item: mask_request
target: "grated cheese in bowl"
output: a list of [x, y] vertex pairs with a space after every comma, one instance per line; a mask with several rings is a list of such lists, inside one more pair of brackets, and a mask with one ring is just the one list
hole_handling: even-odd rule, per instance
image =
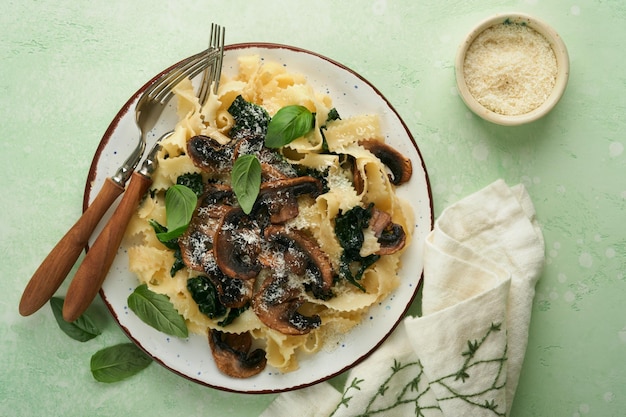
[[569, 67], [569, 61], [566, 49], [558, 34], [542, 22], [528, 16], [519, 14], [497, 15], [481, 23], [469, 36], [459, 50], [456, 65], [457, 84], [461, 95], [468, 107], [481, 117], [492, 122], [504, 125], [516, 125], [536, 120], [546, 114], [559, 100], [567, 82]]

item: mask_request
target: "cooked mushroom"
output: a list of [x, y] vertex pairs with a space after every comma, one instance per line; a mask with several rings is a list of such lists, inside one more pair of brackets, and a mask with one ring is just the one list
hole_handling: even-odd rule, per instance
[[209, 343], [216, 366], [220, 371], [229, 376], [236, 378], [248, 378], [258, 374], [265, 368], [267, 362], [265, 352], [261, 349], [256, 349], [250, 353], [252, 338], [249, 333], [236, 334], [228, 333], [224, 333], [217, 330], [209, 329], [208, 336]]
[[197, 206], [187, 229], [178, 241], [183, 261], [190, 269], [198, 271], [204, 271], [204, 257], [212, 251], [213, 239], [223, 215], [228, 208], [234, 193], [229, 188], [219, 187], [215, 185], [208, 185]]
[[404, 247], [406, 240], [406, 235], [402, 226], [393, 222], [390, 214], [373, 207], [369, 223], [369, 226], [372, 230], [377, 238], [381, 248], [375, 253], [379, 255], [386, 255], [394, 253], [400, 250]]
[[264, 142], [264, 136], [255, 135], [248, 131], [242, 131], [234, 141], [233, 144], [233, 153], [232, 157], [234, 161], [239, 155], [250, 154], [255, 154], [261, 152], [263, 148]]
[[207, 172], [221, 174], [229, 172], [232, 167], [233, 159], [233, 147], [229, 144], [223, 145], [209, 136], [198, 135], [191, 138], [187, 144], [187, 152], [194, 165]]
[[356, 159], [351, 155], [347, 158], [350, 165], [350, 170], [352, 175], [353, 185], [358, 196], [363, 193], [365, 185], [364, 179], [359, 170], [356, 163]]
[[309, 333], [310, 331], [319, 327], [321, 323], [320, 317], [316, 315], [310, 316], [305, 316], [297, 311], [305, 302], [302, 295], [304, 291], [300, 284], [290, 282], [288, 276], [276, 273], [267, 278], [260, 289], [253, 298], [252, 303], [253, 309], [258, 318], [269, 327], [284, 334], [291, 335], [301, 335]]
[[385, 143], [374, 139], [365, 140], [359, 141], [359, 144], [376, 156], [384, 164], [388, 167], [391, 172], [389, 176], [391, 182], [395, 185], [403, 184], [411, 178], [412, 174], [412, 165], [411, 160], [400, 153], [399, 151]]
[[235, 207], [229, 207], [222, 217], [221, 222], [214, 237], [213, 251], [217, 265], [222, 272], [229, 277], [240, 279], [250, 279], [256, 277], [260, 271], [261, 267], [257, 257], [261, 249], [261, 242], [260, 229], [253, 219], [245, 214], [241, 208]]
[[[279, 245], [279, 249], [285, 256], [286, 265], [292, 273], [305, 276], [305, 285], [310, 288], [314, 296], [321, 299], [327, 299], [332, 297], [332, 293], [331, 288], [334, 281], [334, 271], [330, 260], [327, 254], [321, 250], [318, 244], [313, 238], [298, 230], [290, 230], [283, 226], [277, 225], [271, 225], [266, 228], [264, 234], [265, 238], [270, 242]], [[293, 255], [294, 251], [297, 255]]]
[[204, 259], [203, 267], [207, 276], [216, 287], [219, 299], [222, 305], [228, 308], [239, 308], [243, 307], [250, 302], [253, 294], [254, 280], [233, 278], [226, 276], [218, 267], [212, 252], [210, 252]]
[[303, 177], [288, 178], [262, 183], [261, 188], [257, 202], [253, 211], [257, 211], [264, 207], [266, 208], [270, 217], [270, 222], [274, 224], [283, 223], [296, 217], [299, 211], [297, 197], [307, 194], [315, 197], [321, 193], [322, 187], [321, 182], [316, 178], [309, 176], [301, 176]]
[[268, 182], [286, 179], [289, 178], [284, 172], [274, 165], [265, 162], [261, 164], [261, 173], [263, 182]]

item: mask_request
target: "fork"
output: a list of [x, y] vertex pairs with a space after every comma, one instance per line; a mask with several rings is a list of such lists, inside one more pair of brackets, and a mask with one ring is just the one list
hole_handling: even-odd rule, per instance
[[218, 25], [212, 23], [209, 42], [208, 51], [213, 51], [216, 55], [216, 59], [211, 61], [211, 62], [204, 71], [202, 83], [198, 95], [200, 104], [204, 105], [208, 97], [211, 90], [211, 88], [216, 95], [218, 89], [223, 61], [223, 52], [225, 37], [225, 29]]
[[[127, 192], [108, 222], [96, 239], [77, 271], [67, 291], [63, 307], [63, 319], [71, 323], [79, 318], [92, 302], [101, 287], [116, 256], [128, 224], [140, 201], [152, 183], [151, 176], [157, 166], [157, 155], [160, 148], [160, 141], [174, 132], [168, 132], [160, 138], [154, 146], [138, 171], [133, 172]], [[200, 90], [203, 91], [206, 86], [216, 86], [220, 72], [216, 67], [204, 77]], [[223, 53], [223, 43], [214, 49], [210, 46], [208, 50], [212, 67], [215, 62], [220, 60]], [[209, 96], [200, 98], [204, 101]]]
[[26, 286], [19, 304], [20, 315], [27, 316], [39, 310], [54, 294], [70, 271], [86, 245], [91, 234], [112, 203], [124, 192], [124, 187], [145, 151], [146, 143], [146, 135], [155, 125], [166, 104], [173, 96], [173, 88], [186, 77], [192, 78], [204, 70], [215, 55], [215, 51], [207, 49], [180, 62], [157, 76], [138, 101], [135, 109], [136, 122], [141, 134], [136, 148], [112, 177], [107, 178], [101, 190], [83, 214], [54, 247], [38, 268]]

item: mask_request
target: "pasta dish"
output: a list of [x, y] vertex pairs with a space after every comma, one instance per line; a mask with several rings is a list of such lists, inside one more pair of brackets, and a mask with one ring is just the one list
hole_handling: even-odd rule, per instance
[[[126, 233], [130, 270], [155, 293], [166, 295], [176, 310], [183, 316], [190, 333], [205, 335], [218, 368], [227, 375], [239, 378], [252, 377], [268, 365], [283, 373], [298, 370], [298, 356], [334, 348], [340, 339], [363, 320], [369, 308], [387, 297], [399, 284], [400, 257], [410, 242], [416, 221], [410, 204], [397, 196], [394, 189], [410, 179], [412, 170], [410, 160], [385, 143], [385, 134], [376, 114], [344, 115], [334, 107], [330, 96], [313, 90], [304, 76], [288, 71], [283, 65], [251, 55], [238, 58], [238, 72], [231, 78], [223, 74], [217, 94], [211, 94], [206, 104], [200, 107], [190, 79], [176, 87], [178, 121], [173, 134], [163, 141], [151, 189], [132, 218]], [[176, 184], [191, 187], [201, 183], [194, 212], [184, 232], [169, 246], [159, 239], [157, 226], [167, 228], [166, 192]], [[280, 131], [288, 131], [309, 116], [311, 125], [306, 132], [278, 146], [268, 146], [269, 131], [284, 109], [298, 111]], [[248, 208], [234, 179], [243, 171], [246, 192], [253, 188], [256, 193]], [[252, 168], [239, 169], [242, 161], [258, 163], [260, 182], [256, 187], [250, 180]]]

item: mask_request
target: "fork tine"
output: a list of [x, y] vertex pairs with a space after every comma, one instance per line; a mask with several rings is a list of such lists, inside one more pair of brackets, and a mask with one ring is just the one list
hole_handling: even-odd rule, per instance
[[[206, 101], [210, 87], [210, 81], [213, 77], [212, 72], [212, 65], [210, 65], [205, 68], [201, 83], [200, 90], [198, 94], [200, 104], [203, 105]], [[212, 23], [210, 31], [210, 37], [207, 51], [209, 55], [213, 48], [216, 29], [220, 27]]]
[[200, 90], [198, 95], [200, 104], [204, 105], [212, 88], [214, 93], [217, 93], [221, 72], [225, 34], [225, 28], [212, 23], [208, 50], [217, 55], [215, 60], [211, 60], [209, 65], [205, 70]]
[[225, 28], [221, 28], [221, 32], [218, 39], [218, 43], [217, 47], [219, 52], [216, 62], [214, 63], [216, 71], [216, 74], [214, 78], [214, 92], [216, 95], [219, 85], [223, 63], [223, 56], [225, 41]]

